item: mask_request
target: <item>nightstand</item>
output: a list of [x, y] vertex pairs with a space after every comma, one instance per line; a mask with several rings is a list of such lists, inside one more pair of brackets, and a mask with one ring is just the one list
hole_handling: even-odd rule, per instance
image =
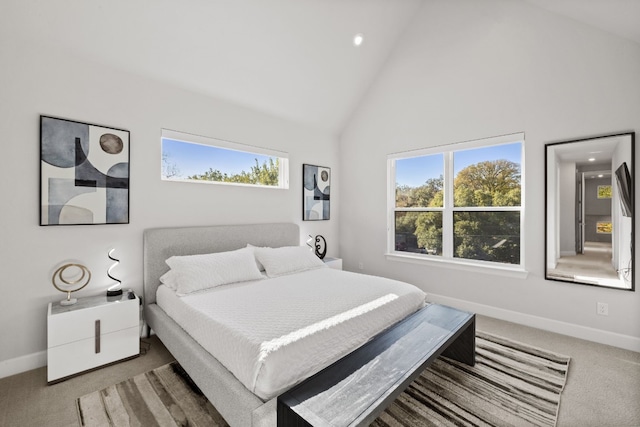
[[76, 305], [62, 306], [59, 302], [49, 303], [47, 320], [48, 340], [47, 360], [48, 359], [47, 379], [49, 383], [58, 381], [75, 374], [117, 361], [139, 355], [140, 317], [140, 299], [136, 296], [129, 298], [129, 292], [125, 291], [122, 296], [110, 297], [103, 295], [78, 299]]
[[342, 270], [342, 259], [340, 258], [330, 258], [328, 257], [323, 259], [323, 260], [328, 267], [340, 270]]

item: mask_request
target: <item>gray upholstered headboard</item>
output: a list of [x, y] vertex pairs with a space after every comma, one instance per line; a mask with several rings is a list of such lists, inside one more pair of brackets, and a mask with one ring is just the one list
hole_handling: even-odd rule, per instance
[[276, 247], [300, 245], [299, 228], [297, 224], [287, 223], [273, 223], [267, 224], [227, 225], [192, 227], [157, 228], [145, 230], [143, 235], [144, 291], [144, 298], [145, 306], [156, 302], [156, 291], [159, 284], [159, 278], [169, 269], [165, 260], [174, 255], [190, 255], [228, 251], [243, 248], [249, 243], [255, 246], [265, 246]]

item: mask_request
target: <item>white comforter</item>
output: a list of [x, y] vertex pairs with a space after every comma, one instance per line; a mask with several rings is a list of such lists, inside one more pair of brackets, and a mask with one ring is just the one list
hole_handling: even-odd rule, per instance
[[301, 273], [269, 279], [226, 285], [181, 297], [165, 286], [159, 286], [157, 294], [157, 303], [203, 347], [225, 366], [252, 392], [262, 399], [267, 400], [278, 395], [352, 351], [386, 328], [412, 313], [424, 305], [425, 294], [417, 288], [406, 283], [378, 277], [346, 272], [328, 268], [319, 268]]

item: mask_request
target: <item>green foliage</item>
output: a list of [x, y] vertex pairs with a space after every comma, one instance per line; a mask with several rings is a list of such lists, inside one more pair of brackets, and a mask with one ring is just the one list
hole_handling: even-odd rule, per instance
[[[516, 264], [520, 263], [520, 213], [505, 211], [469, 211], [454, 213], [454, 257]], [[454, 183], [454, 207], [497, 207], [520, 206], [521, 201], [520, 168], [518, 164], [505, 160], [479, 162], [469, 166], [458, 173]], [[406, 234], [413, 233], [417, 248], [412, 249], [417, 251], [442, 254], [442, 212], [437, 211], [429, 212], [397, 212], [396, 217], [396, 234], [404, 234], [403, 241], [409, 241]], [[396, 190], [396, 208], [436, 208], [443, 207], [444, 194], [443, 177], [431, 179], [420, 187], [398, 186]]]
[[[442, 214], [438, 212], [399, 212], [396, 216], [396, 234], [400, 233], [405, 235], [402, 242], [396, 242], [397, 250], [404, 250], [405, 246], [411, 247], [411, 244], [405, 245], [407, 240], [415, 241], [418, 247], [429, 253], [441, 253], [442, 249]], [[443, 207], [443, 176], [427, 180], [421, 187], [398, 186], [396, 190], [396, 206], [409, 208], [414, 207]], [[409, 234], [414, 234], [415, 238], [409, 239], [405, 236]]]
[[228, 174], [211, 168], [203, 174], [189, 176], [188, 179], [195, 180], [202, 180], [222, 182], [250, 184], [273, 186], [279, 185], [279, 159], [268, 158], [268, 161], [264, 161], [261, 166], [256, 158], [253, 167], [252, 165], [249, 172], [243, 171], [237, 174]]
[[427, 180], [421, 187], [397, 186], [396, 191], [396, 207], [442, 207], [443, 197], [442, 199], [443, 185], [443, 177], [441, 176], [438, 178], [434, 178]]
[[454, 212], [454, 256], [462, 258], [516, 264], [520, 263], [520, 212]]
[[471, 165], [460, 171], [454, 181], [454, 206], [461, 207], [494, 206], [519, 206], [521, 198], [520, 181], [520, 169], [518, 164], [505, 160], [498, 160], [494, 161], [485, 161]]
[[395, 219], [395, 225], [396, 233], [412, 233], [415, 229], [415, 225], [418, 218], [420, 214], [419, 212], [397, 212]]
[[442, 212], [425, 212], [417, 219], [415, 226], [415, 231], [417, 238], [418, 246], [426, 249], [429, 253], [436, 254], [442, 254]]

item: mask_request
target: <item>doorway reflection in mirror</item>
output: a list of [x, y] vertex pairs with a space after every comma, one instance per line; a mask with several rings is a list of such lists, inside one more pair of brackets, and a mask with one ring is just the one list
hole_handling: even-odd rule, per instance
[[633, 213], [633, 186], [634, 132], [577, 140], [546, 144], [546, 279], [630, 290], [634, 290], [633, 255], [634, 218]]

